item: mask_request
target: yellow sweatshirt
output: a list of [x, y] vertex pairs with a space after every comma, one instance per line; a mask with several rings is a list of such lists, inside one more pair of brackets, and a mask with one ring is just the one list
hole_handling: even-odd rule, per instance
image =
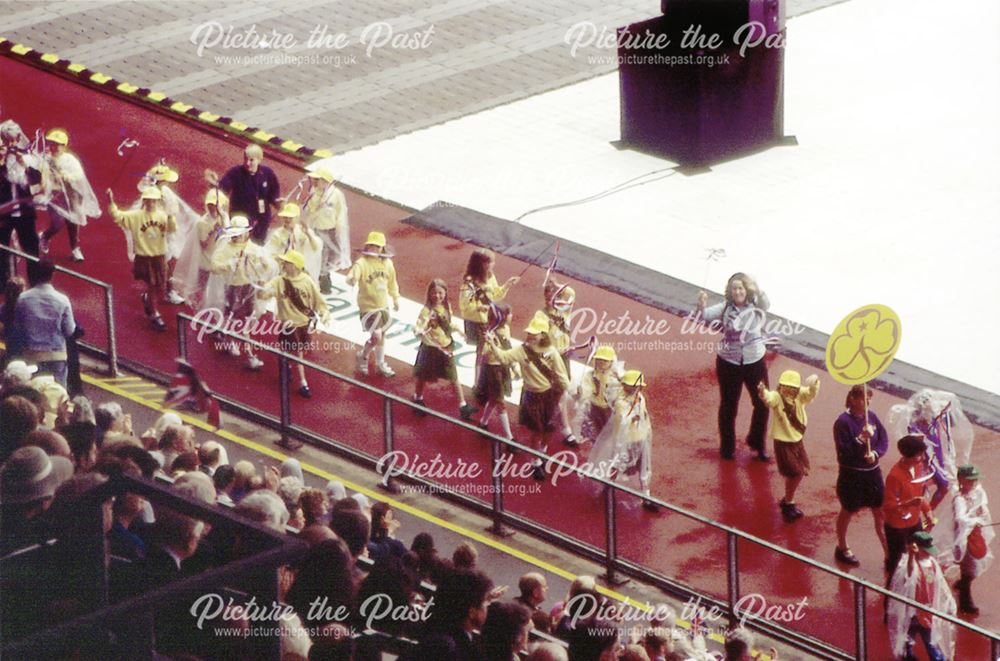
[[453, 340], [450, 333], [446, 332], [442, 327], [441, 320], [445, 320], [450, 330], [451, 319], [446, 309], [440, 305], [435, 307], [433, 311], [436, 316], [433, 324], [429, 325], [432, 311], [426, 306], [421, 309], [414, 328], [417, 333], [422, 333], [427, 328], [427, 332], [421, 335], [422, 344], [442, 348], [447, 348], [452, 344]]
[[570, 343], [570, 336], [563, 328], [566, 324], [566, 315], [552, 307], [546, 307], [544, 311], [550, 322], [549, 336], [553, 345], [560, 354], [564, 354], [569, 349]]
[[115, 204], [111, 204], [108, 211], [116, 224], [130, 232], [133, 238], [135, 255], [147, 257], [161, 256], [167, 253], [167, 235], [177, 231], [177, 225], [174, 217], [166, 214], [162, 209], [158, 208], [151, 212], [141, 209], [122, 211]]
[[321, 242], [297, 223], [290, 229], [281, 226], [273, 230], [267, 240], [267, 246], [275, 256], [282, 255], [289, 250], [295, 250], [302, 253], [318, 250], [321, 246]]
[[494, 350], [487, 344], [487, 355], [492, 355], [500, 364], [507, 365], [518, 363], [521, 367], [524, 389], [533, 392], [544, 392], [554, 387], [564, 391], [569, 387], [569, 380], [564, 363], [560, 355], [551, 347], [540, 354], [536, 353], [540, 360], [554, 375], [556, 383], [552, 383], [534, 363], [528, 356], [528, 350], [523, 344], [511, 350]]
[[249, 241], [241, 244], [230, 241], [226, 241], [218, 245], [212, 257], [211, 272], [224, 274], [227, 286], [243, 286], [258, 281], [261, 277], [273, 274], [272, 264], [262, 248]]
[[[779, 392], [764, 389], [764, 401], [772, 410], [772, 438], [777, 441], [788, 442], [800, 442], [804, 436], [791, 425], [784, 409], [783, 400]], [[793, 404], [796, 417], [804, 425], [808, 423], [804, 405], [812, 401], [818, 393], [820, 384], [818, 380], [812, 387], [802, 387], [796, 396]]]
[[197, 224], [198, 236], [201, 248], [201, 252], [199, 264], [200, 270], [206, 271], [210, 271], [212, 267], [212, 256], [215, 250], [218, 239], [218, 235], [214, 233], [219, 227], [224, 227], [225, 217], [221, 215], [213, 216], [206, 214], [202, 215]]
[[495, 302], [503, 300], [506, 296], [509, 288], [498, 284], [495, 275], [490, 274], [485, 284], [478, 286], [469, 280], [465, 280], [462, 285], [459, 298], [460, 312], [462, 319], [478, 323], [484, 323], [488, 322], [489, 306], [488, 302], [483, 302], [476, 296], [477, 290], [484, 291], [488, 299]]
[[358, 286], [358, 304], [362, 314], [377, 310], [390, 308], [389, 300], [398, 303], [399, 297], [399, 291], [394, 266], [391, 259], [363, 255], [354, 262], [348, 277], [354, 280]]
[[264, 288], [265, 296], [275, 296], [277, 305], [277, 317], [280, 321], [288, 322], [296, 328], [308, 325], [312, 317], [295, 305], [288, 293], [287, 287], [291, 285], [299, 295], [302, 302], [307, 308], [322, 318], [328, 314], [328, 307], [315, 281], [304, 271], [293, 277], [279, 276], [267, 283]]
[[332, 191], [318, 191], [312, 195], [306, 205], [305, 212], [309, 225], [316, 230], [331, 230], [341, 226], [348, 218], [346, 199], [343, 193], [331, 184]]

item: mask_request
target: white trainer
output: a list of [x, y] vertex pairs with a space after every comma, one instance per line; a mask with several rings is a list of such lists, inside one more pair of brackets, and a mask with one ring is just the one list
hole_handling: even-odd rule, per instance
[[396, 375], [396, 374], [389, 365], [385, 363], [382, 363], [377, 366], [378, 371], [382, 376], [387, 377], [392, 377]]
[[165, 297], [165, 301], [170, 304], [175, 305], [179, 305], [184, 303], [185, 299], [181, 296], [174, 290], [170, 290]]
[[84, 257], [82, 251], [78, 246], [71, 251], [71, 257], [74, 262], [84, 262]]
[[247, 363], [247, 367], [250, 369], [255, 371], [260, 369], [263, 365], [263, 361], [256, 356], [249, 356]]

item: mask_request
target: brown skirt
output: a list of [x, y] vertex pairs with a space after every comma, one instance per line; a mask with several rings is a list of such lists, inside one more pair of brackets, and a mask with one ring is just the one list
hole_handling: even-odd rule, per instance
[[279, 335], [279, 345], [282, 351], [286, 353], [293, 354], [299, 351], [305, 352], [309, 349], [310, 341], [310, 335], [308, 325], [292, 328], [289, 333], [283, 333]]
[[167, 281], [166, 257], [162, 255], [154, 256], [147, 256], [135, 255], [132, 272], [135, 280], [145, 282], [150, 286], [159, 288], [165, 286]]
[[808, 475], [810, 470], [810, 461], [803, 442], [786, 442], [774, 440], [774, 449], [777, 466], [780, 474], [785, 477], [792, 478]]
[[521, 425], [534, 432], [547, 433], [555, 430], [558, 415], [557, 406], [561, 393], [551, 390], [541, 392], [534, 392], [523, 390], [519, 410], [519, 421]]

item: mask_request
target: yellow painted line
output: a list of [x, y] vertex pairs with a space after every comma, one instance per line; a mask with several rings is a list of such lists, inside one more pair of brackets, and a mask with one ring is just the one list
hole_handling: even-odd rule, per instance
[[318, 158], [329, 158], [333, 156], [333, 153], [329, 150], [325, 149], [321, 149], [315, 151], [313, 155]]
[[79, 73], [86, 68], [84, 65], [76, 63], [71, 63], [67, 68], [67, 70], [74, 74]]
[[174, 103], [170, 107], [170, 109], [176, 112], [180, 113], [184, 113], [191, 109], [193, 106], [179, 101]]
[[18, 55], [24, 55], [31, 51], [32, 49], [22, 44], [15, 44], [11, 49], [11, 51]]
[[214, 122], [219, 120], [220, 116], [216, 114], [206, 111], [202, 111], [198, 116], [198, 118], [204, 121], [210, 122]]
[[147, 96], [147, 98], [158, 103], [166, 98], [166, 94], [158, 92], [150, 92]]
[[93, 379], [95, 382], [108, 383], [138, 382], [143, 380], [138, 377], [114, 377], [116, 378], [97, 379]]
[[138, 396], [143, 397], [150, 397], [157, 396], [161, 397], [166, 395], [167, 391], [161, 388], [157, 388], [155, 389], [133, 390], [129, 391]]
[[45, 62], [50, 64], [54, 64], [58, 62], [60, 58], [55, 54], [48, 53], [41, 56], [41, 60]]
[[111, 77], [101, 73], [95, 73], [91, 75], [90, 80], [95, 83], [100, 85], [105, 83], [111, 79]]
[[252, 137], [256, 139], [265, 142], [276, 136], [272, 134], [262, 130], [258, 130], [258, 131], [252, 134]]
[[250, 126], [240, 121], [234, 120], [229, 124], [232, 128], [238, 131], [245, 131]]
[[296, 151], [304, 146], [300, 143], [296, 143], [290, 140], [285, 140], [281, 145], [282, 148], [291, 151]]
[[118, 90], [127, 94], [132, 94], [136, 92], [139, 88], [137, 86], [126, 83], [120, 83], [117, 87]]

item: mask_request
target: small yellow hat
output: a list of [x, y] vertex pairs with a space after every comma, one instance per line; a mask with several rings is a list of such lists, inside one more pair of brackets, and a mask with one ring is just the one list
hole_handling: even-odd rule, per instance
[[328, 183], [332, 183], [335, 179], [333, 173], [329, 170], [325, 168], [319, 168], [315, 170], [307, 172], [307, 177], [324, 180]]
[[159, 182], [174, 183], [178, 181], [179, 177], [179, 173], [166, 165], [157, 165], [150, 170], [149, 174], [155, 181]]
[[375, 245], [381, 248], [384, 248], [386, 244], [386, 238], [383, 232], [376, 231], [370, 231], [365, 241], [365, 245]]
[[55, 128], [57, 129], [51, 129], [46, 135], [46, 140], [61, 145], [68, 145], [69, 137], [67, 132], [63, 129]]
[[796, 370], [785, 370], [780, 376], [779, 381], [779, 385], [797, 388], [801, 388], [801, 376]]
[[224, 207], [228, 206], [229, 200], [228, 196], [223, 192], [216, 188], [211, 188], [206, 194], [204, 204], [209, 205], [209, 204], [216, 205], [220, 207]]
[[301, 212], [299, 205], [291, 202], [286, 202], [278, 213], [278, 217], [287, 218], [296, 218], [300, 216]]
[[304, 269], [305, 264], [303, 255], [299, 252], [295, 250], [290, 250], [277, 258], [283, 261], [292, 264], [301, 270]]
[[550, 328], [549, 320], [543, 312], [536, 312], [529, 324], [525, 329], [526, 333], [533, 334], [547, 333]]
[[616, 353], [613, 347], [607, 345], [603, 345], [598, 347], [594, 355], [595, 359], [610, 361], [616, 361]]
[[162, 200], [162, 193], [154, 186], [150, 186], [143, 189], [141, 193], [141, 199], [146, 200]]
[[638, 370], [627, 370], [622, 378], [622, 383], [627, 386], [632, 387], [641, 387], [645, 386], [644, 377], [642, 372]]

